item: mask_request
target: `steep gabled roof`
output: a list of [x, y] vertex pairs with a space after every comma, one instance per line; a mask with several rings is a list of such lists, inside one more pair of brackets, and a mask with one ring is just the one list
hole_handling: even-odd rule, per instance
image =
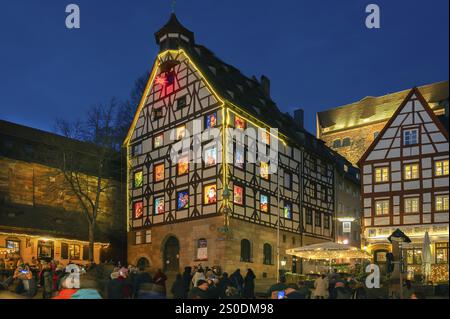
[[[320, 112], [318, 112], [317, 117], [319, 126], [323, 129], [327, 128], [331, 131], [335, 131], [352, 127], [383, 121], [387, 121], [394, 113], [410, 91], [410, 89], [378, 97], [367, 97], [357, 102]], [[449, 100], [449, 81], [443, 81], [419, 87], [424, 99], [428, 102], [432, 109], [439, 109], [443, 107], [441, 103]]]
[[364, 163], [369, 155], [374, 149], [379, 142], [383, 137], [394, 121], [395, 121], [399, 114], [411, 98], [411, 97], [415, 95], [421, 103], [425, 110], [444, 136], [449, 140], [449, 135], [447, 130], [439, 119], [432, 110], [428, 103], [423, 96], [418, 88], [412, 88], [404, 99], [402, 103], [398, 106], [395, 112], [378, 135], [373, 142], [366, 151], [358, 162], [358, 166], [362, 169], [361, 165]]

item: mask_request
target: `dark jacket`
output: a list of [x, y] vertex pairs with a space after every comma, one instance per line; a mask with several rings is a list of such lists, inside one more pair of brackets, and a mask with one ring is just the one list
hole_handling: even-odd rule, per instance
[[255, 294], [254, 292], [255, 288], [255, 284], [254, 281], [256, 277], [253, 271], [249, 271], [246, 275], [244, 280], [243, 297], [246, 298], [251, 299], [255, 298]]
[[175, 281], [172, 286], [171, 291], [172, 294], [174, 299], [185, 299], [186, 297], [186, 293], [185, 284], [184, 280], [181, 275], [178, 275]]

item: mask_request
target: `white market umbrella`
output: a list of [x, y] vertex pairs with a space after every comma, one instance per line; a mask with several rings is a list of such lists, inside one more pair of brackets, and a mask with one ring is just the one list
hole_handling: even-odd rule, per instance
[[347, 259], [371, 259], [371, 255], [365, 251], [349, 245], [335, 243], [333, 242], [325, 242], [323, 243], [310, 245], [302, 247], [287, 250], [285, 254], [296, 256], [302, 258], [314, 260]]
[[431, 274], [431, 265], [432, 261], [431, 248], [431, 242], [428, 231], [425, 232], [425, 233], [422, 250], [422, 268], [425, 281], [426, 282], [427, 282], [429, 277]]

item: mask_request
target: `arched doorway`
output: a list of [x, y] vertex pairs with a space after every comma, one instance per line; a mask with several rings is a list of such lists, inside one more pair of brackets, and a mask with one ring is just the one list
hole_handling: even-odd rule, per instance
[[176, 237], [172, 236], [166, 240], [164, 247], [163, 255], [163, 259], [164, 271], [167, 272], [179, 272], [179, 256], [180, 248], [179, 241]]
[[137, 261], [137, 265], [138, 269], [142, 270], [146, 270], [150, 268], [150, 263], [148, 259], [144, 257], [142, 257]]

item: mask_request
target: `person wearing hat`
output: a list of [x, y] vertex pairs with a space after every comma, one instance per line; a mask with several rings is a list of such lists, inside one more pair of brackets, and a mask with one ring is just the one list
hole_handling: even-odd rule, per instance
[[197, 281], [197, 286], [192, 288], [188, 295], [188, 299], [210, 299], [209, 290], [209, 285], [207, 281], [202, 279], [201, 279]]

